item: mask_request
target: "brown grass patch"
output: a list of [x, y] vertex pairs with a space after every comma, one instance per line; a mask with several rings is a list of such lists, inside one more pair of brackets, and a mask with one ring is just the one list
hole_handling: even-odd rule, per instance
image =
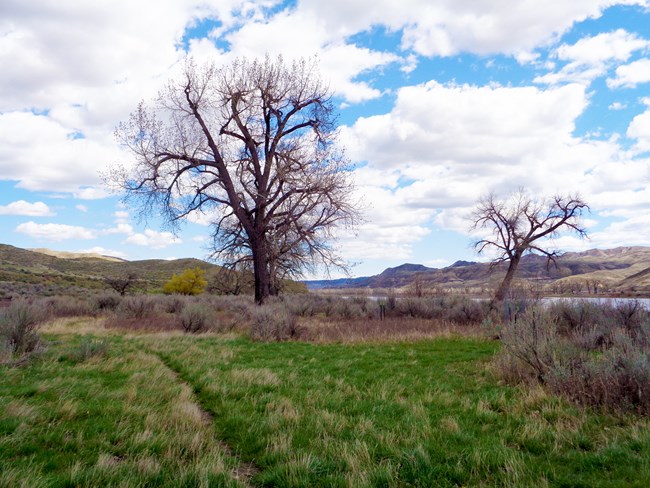
[[422, 340], [431, 338], [460, 336], [471, 337], [483, 336], [485, 332], [478, 326], [460, 326], [447, 321], [412, 318], [388, 318], [384, 320], [359, 319], [341, 320], [326, 320], [315, 318], [301, 320], [302, 329], [300, 339], [308, 341], [326, 343], [333, 342], [342, 343]]
[[106, 327], [104, 318], [90, 317], [66, 317], [52, 320], [46, 323], [41, 327], [40, 331], [45, 333], [60, 334], [94, 334], [98, 335], [105, 334], [109, 332]]
[[105, 326], [110, 329], [114, 329], [131, 331], [150, 332], [162, 332], [182, 330], [181, 324], [176, 316], [172, 314], [162, 314], [156, 314], [148, 315], [141, 318], [126, 318], [115, 316], [106, 319]]

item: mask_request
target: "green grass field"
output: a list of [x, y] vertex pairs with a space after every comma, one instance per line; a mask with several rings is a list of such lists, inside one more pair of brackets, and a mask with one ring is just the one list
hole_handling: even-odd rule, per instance
[[0, 369], [0, 487], [79, 486], [368, 486], [483, 486], [646, 487], [650, 478], [650, 421], [639, 417], [600, 414], [574, 406], [541, 390], [500, 386], [490, 373], [489, 363], [499, 345], [495, 342], [469, 338], [445, 338], [406, 342], [362, 344], [255, 343], [237, 335], [187, 336], [176, 334], [129, 335], [106, 331], [84, 320], [59, 321], [43, 335], [50, 343], [41, 358], [21, 367]]

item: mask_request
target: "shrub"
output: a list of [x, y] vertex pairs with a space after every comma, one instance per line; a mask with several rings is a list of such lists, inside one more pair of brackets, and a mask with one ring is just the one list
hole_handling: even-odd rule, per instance
[[489, 309], [489, 302], [473, 300], [467, 297], [455, 297], [451, 297], [441, 299], [442, 306], [445, 312], [443, 318], [459, 325], [476, 325], [481, 323], [488, 317]]
[[40, 338], [37, 332], [38, 328], [47, 316], [42, 306], [35, 304], [31, 304], [25, 301], [18, 300], [13, 302], [9, 307], [0, 310], [0, 340], [5, 351], [12, 355], [21, 355], [35, 351], [40, 345]]
[[91, 316], [95, 314], [96, 309], [91, 304], [88, 299], [84, 298], [69, 296], [55, 296], [44, 299], [39, 302], [46, 310], [46, 315], [52, 318], [57, 317], [68, 317]]
[[121, 301], [121, 297], [116, 293], [107, 292], [96, 295], [94, 298], [94, 304], [96, 309], [100, 311], [110, 311], [115, 310]]
[[253, 310], [250, 328], [250, 336], [253, 340], [268, 341], [284, 341], [295, 338], [299, 335], [299, 328], [297, 322], [297, 317], [290, 312], [286, 307], [277, 304], [257, 307]]
[[185, 270], [184, 272], [178, 275], [173, 275], [171, 279], [164, 285], [163, 290], [165, 294], [196, 295], [203, 293], [207, 286], [207, 281], [204, 277], [205, 271], [198, 267]]
[[204, 305], [199, 303], [193, 303], [184, 307], [180, 313], [180, 322], [184, 331], [190, 333], [197, 333], [206, 331], [210, 326], [211, 322], [213, 319], [213, 315], [210, 309]]
[[158, 301], [158, 303], [163, 312], [168, 313], [176, 314], [182, 312], [185, 307], [186, 303], [182, 297], [176, 296], [168, 296], [166, 297], [161, 297], [161, 300]]
[[146, 296], [138, 295], [140, 296], [134, 296], [128, 297], [122, 300], [116, 309], [116, 314], [121, 318], [128, 318], [141, 319], [154, 312], [155, 304], [154, 300]]
[[500, 337], [507, 355], [511, 356], [511, 360], [506, 363], [508, 368], [505, 373], [509, 378], [524, 379], [534, 378], [541, 383], [545, 383], [548, 371], [552, 368], [554, 360], [553, 349], [556, 345], [557, 324], [549, 313], [537, 307], [531, 307], [516, 321], [510, 321], [502, 328]]
[[563, 303], [546, 308], [531, 307], [516, 321], [506, 322], [501, 331], [501, 338], [504, 346], [496, 362], [497, 369], [502, 378], [510, 381], [533, 380], [543, 384], [553, 391], [581, 404], [604, 407], [610, 409], [634, 410], [645, 415], [650, 413], [650, 314], [629, 304], [623, 306], [607, 304]]

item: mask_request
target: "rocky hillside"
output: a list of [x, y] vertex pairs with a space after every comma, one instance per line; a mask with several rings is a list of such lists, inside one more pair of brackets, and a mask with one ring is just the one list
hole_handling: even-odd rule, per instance
[[[523, 258], [519, 267], [518, 279], [544, 287], [546, 291], [556, 293], [576, 293], [609, 291], [615, 293], [650, 294], [650, 247], [621, 247], [613, 249], [596, 249], [583, 252], [567, 253], [558, 258], [556, 264], [549, 266], [546, 259], [538, 255], [528, 255]], [[423, 286], [427, 288], [452, 289], [458, 288], [489, 289], [501, 280], [505, 272], [505, 264], [490, 270], [490, 264], [464, 261], [459, 261], [448, 267], [437, 269], [415, 264], [406, 264], [393, 268], [389, 268], [375, 276], [350, 279], [315, 281], [305, 282], [310, 289], [334, 288], [339, 289], [362, 288], [402, 288], [410, 286]]]

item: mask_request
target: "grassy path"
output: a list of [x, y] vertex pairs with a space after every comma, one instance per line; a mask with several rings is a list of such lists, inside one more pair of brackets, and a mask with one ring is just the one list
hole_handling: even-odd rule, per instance
[[[253, 476], [257, 475], [261, 469], [252, 462], [244, 462], [239, 457], [225, 441], [215, 438], [222, 451], [230, 458], [234, 460], [236, 464], [232, 473], [233, 478], [240, 482], [243, 486], [248, 487], [254, 486], [250, 482]], [[164, 357], [152, 352], [151, 354], [161, 362], [168, 370], [177, 383], [180, 383], [183, 389], [190, 389], [194, 388], [182, 377], [183, 371], [176, 370], [173, 366], [165, 361]], [[192, 391], [192, 401], [200, 413], [202, 419], [205, 426], [210, 428], [214, 428], [214, 414], [203, 407]]]
[[26, 367], [1, 370], [0, 387], [0, 487], [50, 487], [81, 486], [85, 487], [202, 486], [247, 487], [236, 478], [237, 465], [215, 437], [212, 424], [206, 422], [190, 388], [176, 380], [171, 371], [154, 355], [149, 354], [120, 337], [108, 337], [108, 351], [106, 357], [79, 358], [81, 337], [71, 335], [57, 337], [44, 358]]
[[[528, 390], [499, 386], [485, 368], [498, 344], [474, 339], [441, 339], [407, 343], [359, 344], [254, 343], [234, 336], [124, 335], [97, 332], [85, 323], [50, 330], [50, 346], [43, 358], [20, 368], [2, 368], [0, 378], [0, 487], [101, 487], [186, 486], [244, 487], [249, 486], [308, 487], [498, 486], [645, 487], [650, 476], [650, 422], [646, 419], [599, 414], [577, 408], [538, 389]], [[107, 345], [106, 353], [86, 347], [94, 343]]]

